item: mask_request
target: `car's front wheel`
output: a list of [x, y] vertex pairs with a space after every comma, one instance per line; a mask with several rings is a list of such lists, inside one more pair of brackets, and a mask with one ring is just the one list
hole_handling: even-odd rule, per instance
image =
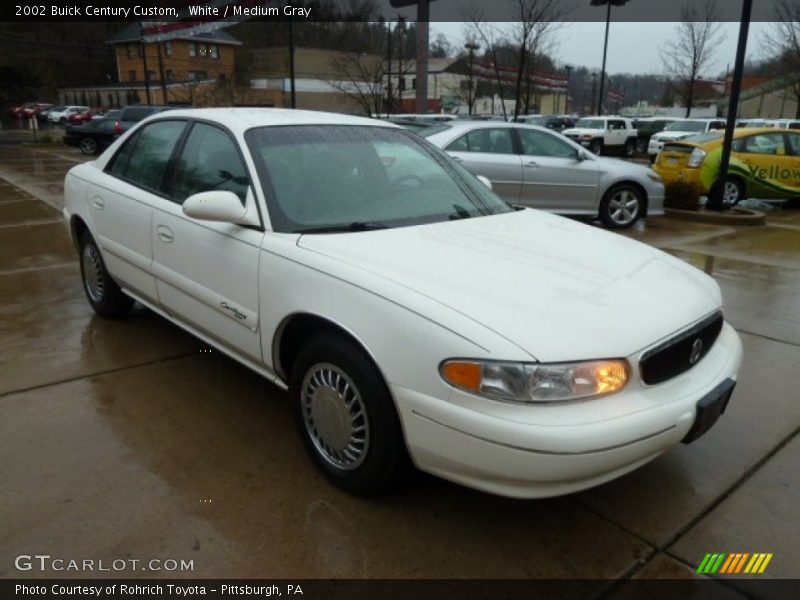
[[643, 192], [633, 185], [624, 184], [612, 187], [605, 195], [600, 205], [599, 217], [606, 227], [617, 229], [628, 228], [635, 224], [639, 219], [643, 211], [645, 200]]
[[80, 149], [83, 154], [88, 155], [93, 155], [97, 153], [98, 148], [97, 143], [94, 139], [90, 138], [83, 138], [80, 142]]
[[603, 148], [603, 144], [602, 140], [596, 139], [591, 142], [590, 147], [590, 151], [594, 154], [598, 156], [602, 155]]
[[623, 149], [623, 156], [626, 158], [632, 158], [636, 151], [636, 141], [630, 139], [625, 142]]
[[86, 230], [81, 237], [80, 244], [80, 263], [83, 285], [88, 301], [96, 313], [105, 317], [117, 317], [122, 316], [129, 312], [133, 305], [133, 299], [124, 294], [107, 270], [99, 249], [91, 235]]
[[393, 487], [408, 470], [409, 464], [400, 423], [393, 400], [379, 371], [361, 348], [343, 336], [323, 334], [306, 343], [294, 362], [289, 390], [298, 426], [306, 448], [318, 468], [338, 487], [357, 495], [374, 495]]

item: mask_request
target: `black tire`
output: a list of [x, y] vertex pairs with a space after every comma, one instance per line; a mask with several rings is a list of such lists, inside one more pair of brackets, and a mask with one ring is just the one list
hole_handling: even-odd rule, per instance
[[[372, 496], [389, 490], [401, 482], [411, 470], [400, 422], [393, 400], [383, 379], [375, 365], [359, 346], [345, 337], [334, 334], [323, 334], [309, 341], [300, 351], [293, 365], [289, 389], [296, 423], [305, 446], [314, 463], [331, 482], [347, 492], [361, 496]], [[352, 402], [343, 409], [342, 399], [349, 396]], [[351, 448], [355, 449], [351, 456], [343, 454]]]
[[88, 301], [97, 314], [104, 317], [119, 317], [127, 315], [135, 301], [123, 292], [108, 272], [99, 249], [89, 232], [85, 230], [80, 239], [80, 263], [83, 286]]
[[647, 150], [648, 145], [648, 141], [643, 139], [638, 139], [636, 145], [636, 149], [637, 153], [645, 153]]
[[79, 146], [82, 153], [86, 155], [93, 155], [97, 154], [98, 150], [98, 146], [97, 142], [93, 138], [85, 137], [80, 140]]
[[604, 196], [600, 204], [599, 217], [606, 227], [612, 229], [624, 229], [633, 226], [641, 217], [645, 209], [646, 197], [640, 188], [630, 184], [619, 184], [609, 189]]
[[596, 139], [591, 142], [589, 148], [592, 153], [598, 156], [600, 156], [602, 153], [604, 145], [602, 140]]
[[65, 117], [60, 117], [59, 120], [59, 124], [63, 125], [67, 123], [67, 118]]
[[636, 142], [632, 139], [628, 139], [623, 147], [623, 156], [626, 158], [631, 158], [635, 155], [636, 151]]

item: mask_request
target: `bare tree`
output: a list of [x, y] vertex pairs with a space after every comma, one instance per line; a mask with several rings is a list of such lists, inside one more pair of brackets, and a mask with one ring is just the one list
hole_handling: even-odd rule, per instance
[[[764, 41], [774, 50], [770, 54], [778, 54], [784, 72], [791, 73], [796, 73], [800, 71], [800, 0], [775, 0], [775, 22], [773, 28], [772, 35], [766, 36]], [[790, 84], [797, 105], [795, 118], [800, 119], [800, 81], [796, 81]]]
[[377, 55], [370, 55], [363, 53], [341, 53], [331, 59], [330, 66], [336, 78], [328, 80], [328, 84], [356, 102], [368, 116], [375, 114], [383, 114], [383, 104], [384, 86], [386, 75], [383, 58]]
[[512, 31], [511, 40], [515, 47], [517, 64], [514, 117], [518, 117], [523, 103], [527, 111], [530, 103], [532, 82], [537, 54], [548, 41], [549, 37], [560, 27], [564, 18], [570, 10], [570, 6], [562, 0], [509, 0], [514, 14], [514, 25]]
[[700, 1], [686, 0], [681, 8], [681, 21], [676, 28], [675, 39], [661, 47], [661, 54], [667, 74], [673, 81], [675, 92], [683, 101], [686, 107], [686, 117], [689, 118], [695, 101], [695, 87], [696, 79], [711, 62], [714, 50], [725, 38], [721, 30], [720, 16], [717, 0], [704, 0]]
[[469, 23], [468, 36], [472, 41], [477, 40], [484, 49], [484, 56], [490, 60], [495, 78], [504, 118], [508, 118], [505, 103], [504, 87], [505, 83], [501, 70], [499, 53], [500, 49], [508, 43], [506, 35], [498, 26], [485, 20], [484, 15], [485, 9], [474, 5], [465, 10], [465, 21]]

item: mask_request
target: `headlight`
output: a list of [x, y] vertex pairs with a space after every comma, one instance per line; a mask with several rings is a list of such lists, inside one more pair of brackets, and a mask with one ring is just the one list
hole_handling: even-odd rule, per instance
[[445, 381], [460, 389], [496, 400], [527, 403], [546, 403], [581, 399], [606, 395], [621, 390], [628, 381], [630, 369], [626, 360], [619, 359], [557, 364], [514, 363], [452, 359], [444, 361], [440, 366], [440, 374]]
[[699, 148], [695, 148], [692, 152], [687, 163], [687, 168], [698, 168], [702, 165], [704, 161], [706, 156], [706, 152]]

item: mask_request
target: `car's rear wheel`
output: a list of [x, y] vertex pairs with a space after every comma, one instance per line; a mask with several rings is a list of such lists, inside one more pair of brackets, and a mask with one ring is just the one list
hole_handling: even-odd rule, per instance
[[83, 138], [80, 142], [80, 149], [83, 154], [89, 155], [93, 155], [97, 153], [98, 148], [97, 143], [94, 139], [90, 138]]
[[745, 188], [740, 179], [732, 177], [727, 177], [723, 189], [723, 206], [730, 207], [737, 205], [745, 196]]
[[80, 263], [82, 279], [85, 293], [90, 304], [96, 313], [105, 317], [117, 317], [122, 316], [129, 312], [135, 302], [123, 292], [107, 271], [99, 249], [91, 235], [87, 231], [81, 236], [80, 245]]
[[599, 217], [605, 226], [614, 229], [628, 228], [635, 224], [639, 219], [643, 211], [645, 200], [643, 192], [635, 186], [627, 184], [622, 184], [611, 188], [605, 195], [600, 205]]
[[594, 154], [600, 156], [603, 150], [603, 144], [602, 140], [593, 140], [590, 145], [590, 151]]
[[400, 423], [393, 400], [379, 371], [362, 349], [345, 337], [333, 334], [323, 334], [311, 340], [299, 353], [294, 363], [290, 384], [290, 394], [297, 423], [306, 448], [315, 464], [329, 480], [342, 489], [357, 495], [374, 495], [393, 487], [408, 470], [409, 464]]

